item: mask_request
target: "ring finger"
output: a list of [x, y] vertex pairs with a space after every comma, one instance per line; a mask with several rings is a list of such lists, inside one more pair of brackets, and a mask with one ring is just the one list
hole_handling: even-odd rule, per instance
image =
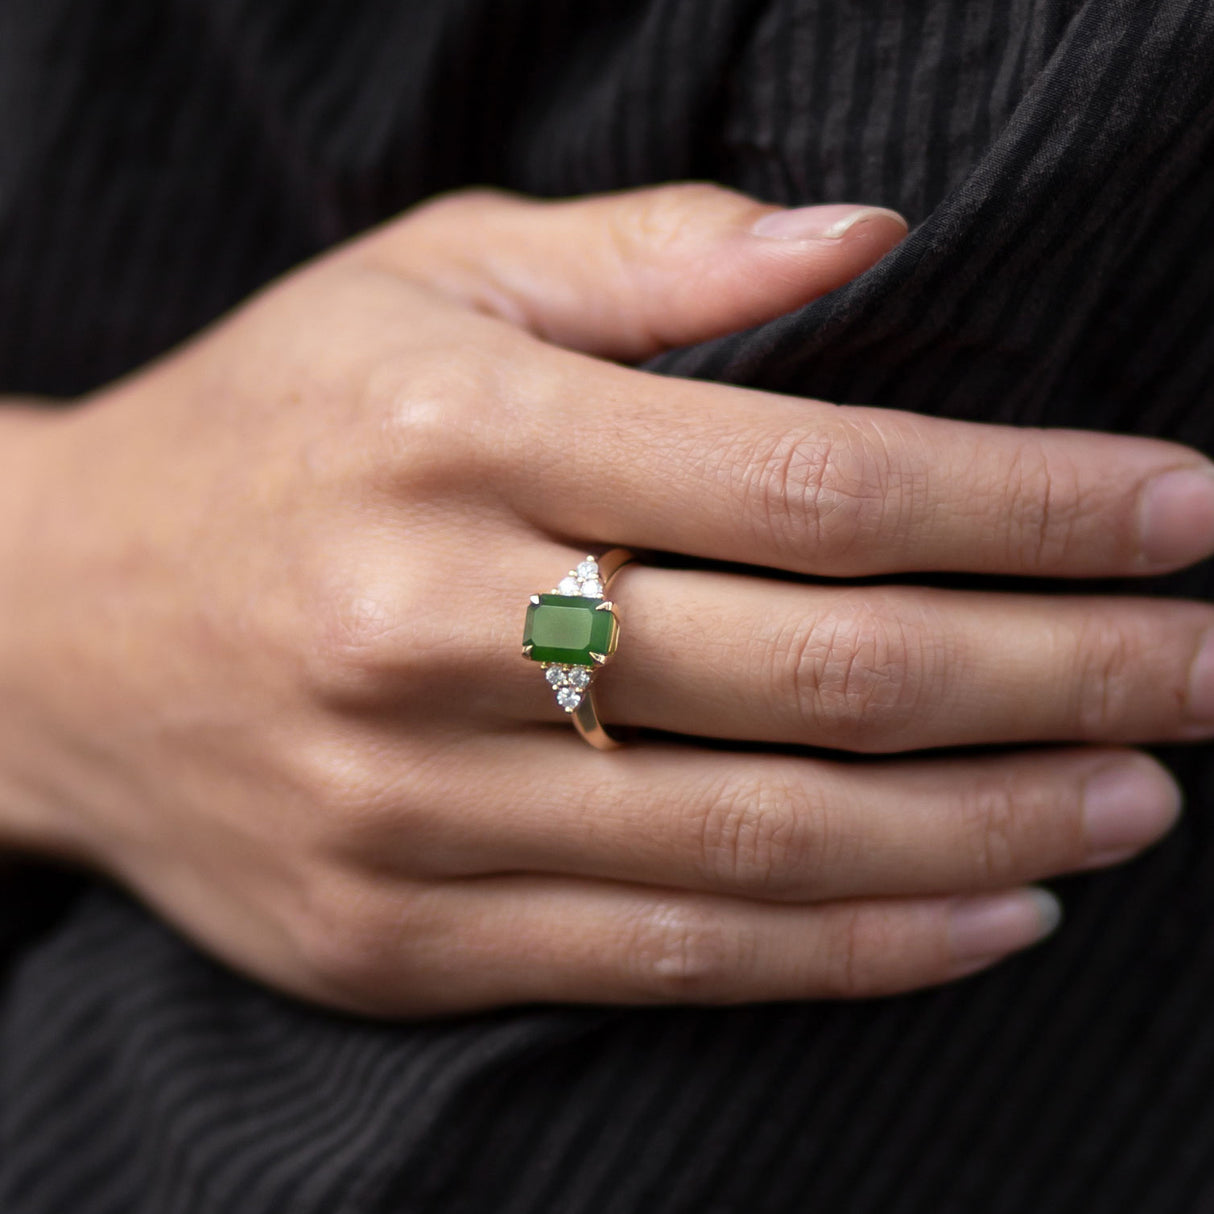
[[[1207, 737], [1214, 731], [1214, 671], [1205, 671], [1202, 642], [1214, 634], [1214, 611], [1204, 604], [1114, 597], [1014, 595], [895, 586], [810, 586], [725, 574], [629, 566], [610, 590], [621, 614], [620, 652], [595, 680], [598, 709], [605, 722], [727, 739], [802, 744], [872, 753], [959, 745], [1051, 740], [1141, 742]], [[522, 669], [514, 677], [530, 680], [530, 694], [517, 707], [523, 718], [558, 719], [562, 716], [538, 671]]]

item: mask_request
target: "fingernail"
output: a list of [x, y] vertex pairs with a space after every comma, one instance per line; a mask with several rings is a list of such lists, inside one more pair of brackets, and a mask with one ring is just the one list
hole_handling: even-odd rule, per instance
[[1194, 736], [1207, 736], [1214, 723], [1214, 628], [1206, 631], [1190, 668], [1187, 701], [1188, 714], [1195, 724]]
[[1120, 762], [1100, 769], [1085, 782], [1083, 793], [1083, 814], [1089, 857], [1087, 868], [1103, 867], [1129, 858], [1169, 831], [1179, 816], [1182, 798], [1178, 785], [1167, 771], [1152, 760], [1142, 757], [1129, 762]]
[[896, 212], [885, 208], [859, 207], [852, 205], [823, 205], [768, 212], [752, 226], [751, 231], [755, 236], [785, 240], [803, 240], [808, 239], [831, 240], [839, 239], [859, 225], [879, 218], [892, 219], [906, 229], [906, 220]]
[[949, 928], [955, 975], [959, 976], [995, 962], [1008, 954], [1037, 942], [1055, 930], [1061, 920], [1061, 904], [1053, 894], [1039, 887], [1031, 887], [1011, 892], [958, 898], [951, 907]]
[[1142, 556], [1148, 564], [1162, 566], [1185, 566], [1214, 552], [1214, 468], [1178, 470], [1164, 473], [1147, 484], [1140, 504], [1140, 544]]

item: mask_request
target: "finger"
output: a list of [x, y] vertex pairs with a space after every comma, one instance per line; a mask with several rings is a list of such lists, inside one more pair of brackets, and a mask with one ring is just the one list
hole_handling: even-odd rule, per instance
[[383, 1013], [445, 1012], [505, 1003], [544, 1001], [638, 1004], [667, 1003], [717, 1004], [789, 999], [848, 998], [886, 994], [939, 983], [990, 964], [1046, 935], [1058, 923], [1058, 901], [1044, 891], [1026, 890], [975, 899], [888, 900], [807, 907], [763, 903], [568, 879], [512, 875], [450, 883], [428, 898], [425, 933], [413, 933], [397, 919], [376, 938], [373, 954], [340, 984], [344, 995], [352, 990]]
[[351, 247], [348, 254], [387, 267], [466, 305], [510, 321], [553, 343], [622, 360], [640, 360], [663, 349], [735, 331], [781, 315], [851, 280], [876, 262], [906, 235], [906, 222], [893, 211], [843, 204], [784, 211], [729, 190], [706, 184], [679, 184], [552, 203], [484, 189], [447, 195], [369, 234]]
[[[1177, 784], [1156, 761], [1138, 752], [1110, 750], [1031, 751], [999, 756], [850, 764], [795, 757], [692, 752], [650, 743], [602, 757], [572, 739], [518, 738], [508, 745], [484, 743], [463, 752], [463, 761], [444, 786], [443, 813], [417, 809], [409, 837], [426, 839], [425, 848], [404, 850], [389, 838], [359, 841], [363, 859], [426, 878], [524, 872], [573, 875], [757, 899], [802, 902], [868, 897], [919, 896], [996, 890], [1062, 873], [1120, 863], [1170, 831], [1181, 809]], [[483, 773], [492, 763], [492, 807], [485, 806]]]
[[516, 510], [548, 534], [601, 545], [621, 544], [828, 576], [943, 570], [1073, 577], [1145, 574], [1186, 565], [1214, 551], [1214, 467], [1194, 450], [1161, 441], [1073, 431], [1044, 431], [952, 421], [875, 408], [836, 406], [710, 384], [668, 379], [553, 351], [554, 369], [533, 409], [508, 423], [526, 434], [495, 432], [494, 441], [505, 451], [526, 443], [525, 470], [501, 460], [500, 480]]
[[[608, 590], [620, 620], [619, 650], [595, 679], [596, 704], [604, 722], [730, 740], [811, 745], [869, 753], [1023, 741], [1155, 742], [1214, 737], [1214, 608], [1201, 602], [1110, 597], [1009, 595], [918, 587], [805, 585], [705, 571], [677, 570], [635, 564], [623, 568]], [[341, 616], [327, 623], [316, 669], [332, 697], [414, 706], [436, 718], [501, 722], [567, 721], [537, 663], [519, 657], [528, 593], [547, 591], [578, 561], [576, 550], [542, 544], [499, 566], [493, 554], [512, 547], [509, 536], [475, 554], [479, 576], [431, 604], [403, 594], [400, 544], [383, 546], [373, 580], [352, 578], [352, 595]], [[460, 555], [437, 551], [433, 560], [461, 568]]]
[[[1037, 741], [1160, 742], [1214, 737], [1214, 607], [1204, 603], [1138, 598], [1018, 595], [888, 586], [805, 586], [731, 575], [636, 566], [620, 572], [610, 591], [622, 628], [618, 653], [596, 679], [597, 708], [605, 721], [725, 739], [808, 744], [873, 754], [946, 746]], [[533, 685], [519, 715], [555, 720], [551, 693], [539, 674], [524, 667]]]

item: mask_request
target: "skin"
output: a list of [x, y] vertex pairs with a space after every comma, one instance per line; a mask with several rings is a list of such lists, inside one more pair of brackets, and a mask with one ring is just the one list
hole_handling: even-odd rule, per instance
[[[1170, 776], [1132, 744], [1214, 736], [1214, 667], [1201, 654], [1214, 614], [1206, 603], [1085, 596], [1080, 578], [1171, 571], [1214, 550], [1214, 476], [1200, 453], [1151, 439], [980, 426], [656, 377], [628, 366], [662, 349], [742, 328], [791, 309], [863, 272], [906, 234], [898, 216], [837, 207], [782, 214], [783, 234], [750, 232], [773, 209], [715, 187], [683, 185], [554, 204], [477, 191], [434, 201], [297, 270], [159, 362], [56, 413], [13, 402], [0, 419], [0, 842], [88, 866], [123, 884], [208, 951], [263, 982], [328, 1005], [384, 1017], [447, 1013], [519, 1001], [710, 1002], [877, 995], [938, 983], [990, 964], [1050, 930], [1052, 903], [1025, 883], [1128, 858], [1166, 832], [1180, 808]], [[611, 587], [624, 624], [620, 652], [598, 682], [604, 719], [660, 731], [610, 754], [586, 747], [519, 646], [527, 595], [550, 587], [585, 554], [617, 544], [732, 562], [755, 575], [631, 565]], [[1025, 575], [1020, 595], [881, 585], [880, 576], [942, 570]], [[863, 752], [862, 761], [694, 745], [695, 736]], [[1074, 596], [1034, 596], [1030, 577], [1076, 578]], [[1015, 743], [997, 755], [933, 757], [934, 747]]]

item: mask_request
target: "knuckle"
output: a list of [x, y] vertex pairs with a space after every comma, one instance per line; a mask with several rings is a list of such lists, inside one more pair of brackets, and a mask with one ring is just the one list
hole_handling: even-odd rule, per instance
[[1115, 736], [1131, 714], [1143, 660], [1143, 644], [1124, 623], [1108, 619], [1089, 618], [1079, 626], [1077, 638], [1073, 642], [1075, 650], [1076, 723], [1081, 738], [1106, 738]]
[[1013, 879], [1020, 866], [1020, 836], [1023, 829], [1015, 792], [1010, 785], [993, 784], [973, 790], [962, 801], [959, 817], [962, 843], [978, 878], [984, 885], [1000, 885]]
[[378, 670], [386, 637], [392, 633], [396, 614], [390, 605], [378, 596], [350, 588], [325, 596], [314, 611], [317, 633], [313, 647], [325, 670], [335, 670], [344, 675], [351, 672], [361, 675]]
[[386, 815], [392, 801], [392, 785], [385, 772], [383, 760], [371, 748], [332, 735], [310, 741], [297, 749], [291, 773], [292, 786], [303, 801], [316, 812], [321, 847], [330, 841], [339, 841], [344, 847], [351, 839], [375, 828]]
[[751, 520], [761, 546], [793, 559], [794, 567], [804, 564], [808, 553], [819, 568], [846, 567], [898, 518], [900, 481], [887, 445], [872, 438], [863, 426], [849, 424], [836, 426], [832, 432], [783, 432], [770, 435], [758, 443], [752, 443], [735, 463], [740, 480], [739, 495], [744, 516]]
[[467, 242], [466, 233], [501, 220], [502, 215], [532, 208], [537, 204], [524, 196], [502, 188], [487, 186], [470, 186], [442, 192], [417, 203], [393, 218], [363, 233], [330, 255], [370, 266], [402, 266], [410, 277], [420, 267], [423, 272], [432, 267], [434, 254], [441, 256], [449, 250], [465, 248]]
[[743, 780], [719, 787], [700, 823], [699, 854], [702, 875], [710, 885], [775, 898], [803, 895], [826, 865], [829, 842], [826, 808], [807, 781], [769, 777], [759, 780]]
[[519, 208], [527, 205], [521, 196], [502, 189], [486, 186], [470, 186], [449, 191], [430, 198], [414, 206], [401, 217], [400, 224], [417, 228], [433, 223], [445, 224], [471, 222], [506, 208]]
[[922, 707], [936, 689], [943, 670], [947, 667], [947, 632], [933, 627], [929, 616], [905, 606], [890, 611], [877, 601], [851, 601], [822, 620], [796, 624], [775, 646], [775, 695], [794, 705], [807, 737], [825, 732], [847, 748], [858, 751], [892, 749], [921, 716]]
[[1003, 888], [1047, 870], [1058, 857], [1081, 857], [1083, 853], [1083, 833], [1077, 788], [1050, 782], [1033, 782], [1011, 777], [1002, 781], [992, 781], [962, 793], [957, 817], [960, 844], [977, 880], [985, 887]]
[[1026, 436], [1017, 448], [1004, 480], [995, 493], [995, 509], [1008, 521], [1011, 564], [1028, 569], [1055, 567], [1073, 550], [1083, 506], [1080, 474], [1076, 465], [1064, 455], [1051, 449], [1044, 441]]
[[382, 691], [390, 675], [398, 672], [403, 652], [425, 653], [422, 647], [409, 645], [401, 635], [402, 627], [398, 605], [373, 589], [350, 585], [320, 596], [312, 611], [312, 638], [303, 659], [309, 684], [326, 702], [364, 701]]
[[638, 989], [643, 998], [667, 1002], [721, 1002], [738, 996], [754, 963], [754, 945], [746, 933], [724, 923], [721, 917], [691, 899], [667, 902], [645, 910], [632, 925], [626, 945], [626, 979]]
[[901, 951], [901, 943], [887, 916], [873, 907], [840, 905], [832, 908], [825, 932], [825, 946], [822, 972], [819, 979], [823, 995], [850, 1000], [883, 990], [883, 973]]
[[669, 185], [638, 191], [608, 211], [612, 237], [624, 256], [630, 256], [638, 247], [657, 254], [677, 246], [690, 235], [703, 234], [705, 209], [719, 205], [725, 191], [708, 183], [689, 182]]
[[[393, 876], [439, 875], [438, 859], [453, 810], [448, 746], [402, 738], [393, 742], [388, 753], [382, 745], [331, 732], [299, 746], [284, 774], [293, 802], [307, 812], [296, 819], [302, 823], [300, 843], [323, 864], [369, 871], [389, 866]], [[407, 851], [401, 851], [401, 839], [413, 841]]]
[[323, 703], [331, 706], [380, 704], [388, 696], [402, 708], [422, 703], [435, 707], [434, 695], [454, 678], [464, 678], [483, 665], [485, 655], [481, 646], [468, 645], [452, 627], [444, 602], [427, 593], [427, 573], [422, 569], [413, 575], [386, 562], [380, 570], [391, 570], [394, 583], [390, 585], [357, 571], [332, 576], [329, 586], [314, 596], [305, 630], [308, 642], [299, 660], [307, 687]]
[[295, 947], [307, 972], [321, 989], [369, 1010], [385, 1004], [389, 988], [398, 985], [402, 969], [408, 965], [419, 929], [407, 895], [389, 900], [368, 883], [328, 876], [318, 879], [293, 930]]
[[438, 349], [420, 361], [412, 350], [379, 362], [367, 373], [364, 387], [366, 410], [372, 425], [372, 449], [381, 475], [393, 492], [431, 496], [482, 487], [486, 483], [495, 452], [493, 403], [502, 397], [501, 373], [490, 354], [492, 342], [485, 338], [469, 349]]

